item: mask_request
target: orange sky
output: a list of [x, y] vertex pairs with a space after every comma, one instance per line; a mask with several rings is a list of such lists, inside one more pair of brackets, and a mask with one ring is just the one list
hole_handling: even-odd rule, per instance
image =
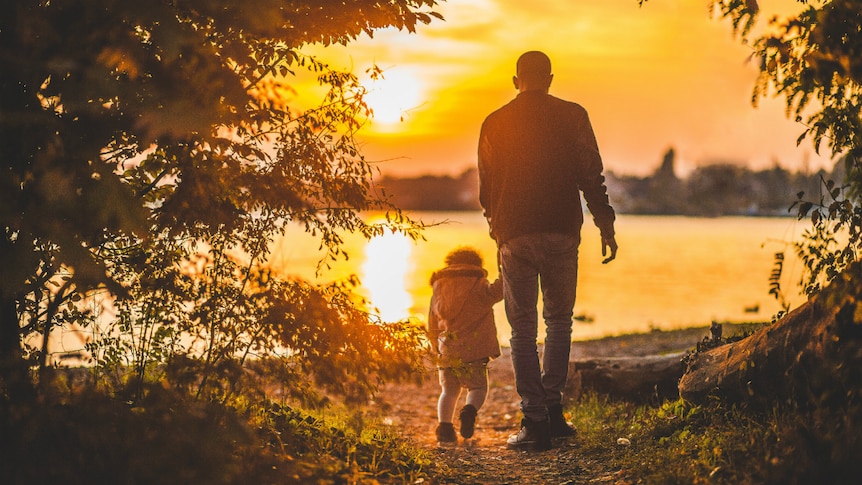
[[[720, 161], [746, 163], [757, 170], [777, 163], [788, 169], [832, 167], [828, 158], [815, 155], [808, 140], [798, 147], [795, 142], [803, 127], [785, 118], [783, 99], [762, 100], [758, 109], [750, 101], [756, 69], [746, 62], [750, 50], [733, 37], [729, 23], [710, 18], [704, 1], [650, 0], [641, 8], [636, 0], [448, 0], [437, 9], [446, 19], [419, 28], [417, 34], [386, 30], [344, 46], [309, 49], [337, 68], [350, 69], [359, 74], [375, 63], [385, 70], [386, 81], [369, 86], [382, 101], [369, 100], [379, 115], [360, 134], [366, 158], [387, 174], [410, 176], [421, 174], [457, 174], [475, 165], [476, 138], [483, 118], [517, 94], [511, 83], [516, 58], [525, 50], [544, 50], [552, 59], [555, 77], [550, 93], [582, 104], [590, 114], [606, 167], [618, 174], [644, 175], [654, 171], [668, 147], [676, 148], [680, 175], [699, 165]], [[771, 14], [794, 12], [800, 8], [796, 0], [761, 0], [760, 27]], [[396, 121], [390, 123], [387, 104], [395, 103]]]

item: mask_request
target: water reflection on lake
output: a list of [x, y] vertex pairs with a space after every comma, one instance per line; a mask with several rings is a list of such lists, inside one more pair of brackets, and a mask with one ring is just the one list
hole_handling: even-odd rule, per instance
[[410, 317], [413, 298], [407, 291], [408, 277], [412, 268], [412, 257], [413, 241], [408, 237], [400, 233], [387, 232], [381, 236], [376, 237], [367, 242], [364, 249], [364, 260], [361, 266], [360, 278], [372, 305], [383, 321], [397, 321]]
[[[620, 215], [616, 225], [619, 250], [617, 260], [607, 265], [601, 265], [601, 248], [598, 230], [588, 221], [584, 226], [581, 245], [579, 286], [575, 314], [585, 319], [575, 323], [573, 338], [583, 339], [623, 333], [706, 325], [711, 321], [768, 321], [781, 307], [768, 293], [768, 280], [775, 252], [787, 251], [782, 285], [793, 307], [805, 300], [795, 288], [802, 271], [789, 243], [797, 240], [807, 223], [790, 218], [699, 218]], [[294, 227], [275, 245], [272, 263], [286, 273], [321, 282], [332, 281], [355, 273], [363, 283], [362, 291], [380, 311], [384, 321], [408, 317], [424, 323], [431, 292], [429, 281], [431, 274], [442, 266], [445, 254], [458, 245], [471, 245], [483, 255], [491, 279], [497, 278], [496, 247], [487, 232], [487, 226], [480, 212], [428, 212], [411, 214], [427, 223], [446, 222], [425, 230], [426, 241], [413, 241], [403, 236], [388, 234], [370, 242], [352, 234], [346, 238], [345, 248], [351, 258], [334, 262], [331, 268], [314, 276], [320, 255], [319, 242]], [[502, 343], [507, 343], [510, 333], [501, 302], [494, 307]]]

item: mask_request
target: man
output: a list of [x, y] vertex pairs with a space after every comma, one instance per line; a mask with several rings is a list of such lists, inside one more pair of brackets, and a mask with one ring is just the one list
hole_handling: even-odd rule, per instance
[[[615, 213], [609, 203], [598, 146], [586, 111], [580, 105], [551, 96], [547, 93], [553, 77], [549, 58], [543, 52], [531, 51], [523, 54], [517, 61], [514, 85], [519, 92], [516, 98], [487, 117], [481, 128], [478, 153], [480, 181], [480, 201], [499, 251], [506, 314], [512, 328], [511, 353], [523, 419], [520, 431], [507, 440], [510, 449], [543, 451], [551, 447], [551, 438], [571, 436], [575, 433], [563, 417], [561, 399], [567, 377], [578, 268], [578, 249], [583, 216], [580, 193], [584, 194], [588, 209], [601, 233], [604, 264], [614, 259], [617, 251], [614, 229]], [[546, 336], [541, 366], [537, 349], [538, 295], [541, 286]]]

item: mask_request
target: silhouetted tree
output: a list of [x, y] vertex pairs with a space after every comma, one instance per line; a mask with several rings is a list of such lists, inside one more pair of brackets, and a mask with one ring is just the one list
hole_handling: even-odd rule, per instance
[[842, 157], [846, 165], [846, 182], [823, 179], [817, 188], [800, 194], [795, 205], [799, 218], [809, 217], [812, 225], [797, 251], [802, 258], [809, 273], [803, 280], [807, 293], [813, 294], [859, 257], [862, 246], [862, 208], [859, 203], [862, 192], [862, 172], [859, 168], [862, 157], [862, 31], [858, 28], [862, 20], [862, 2], [844, 0], [807, 2], [799, 15], [789, 18], [773, 18], [761, 37], [749, 39], [751, 27], [758, 14], [757, 1], [721, 0], [712, 3], [754, 49], [753, 58], [758, 60], [759, 73], [753, 93], [754, 103], [773, 92], [785, 98], [788, 114], [805, 125], [798, 142], [809, 138], [817, 151], [825, 144], [835, 157]]
[[688, 190], [689, 210], [695, 214], [711, 216], [728, 215], [744, 215], [750, 212], [755, 200], [755, 193], [752, 186], [747, 182], [751, 180], [748, 169], [729, 163], [717, 163], [697, 168], [689, 177], [687, 186]]
[[[754, 92], [754, 100], [773, 92], [785, 97], [788, 113], [806, 125], [798, 141], [810, 138], [817, 150], [825, 142], [834, 156], [844, 158], [846, 186], [819, 174], [819, 184], [813, 194], [799, 193], [795, 205], [799, 219], [809, 218], [812, 223], [797, 248], [808, 272], [801, 282], [810, 299], [770, 326], [745, 339], [695, 355], [680, 383], [681, 395], [691, 400], [716, 395], [724, 400], [760, 404], [772, 409], [788, 406], [803, 414], [811, 424], [804, 433], [808, 448], [848, 468], [859, 463], [858, 437], [850, 431], [849, 440], [842, 443], [843, 430], [857, 430], [862, 422], [860, 374], [862, 370], [862, 339], [859, 333], [862, 283], [862, 267], [859, 258], [862, 242], [862, 64], [862, 1], [799, 2], [806, 6], [796, 17], [771, 19], [771, 27], [751, 43], [760, 71]], [[711, 2], [745, 38], [759, 10], [756, 0], [722, 0]], [[774, 284], [771, 292], [780, 296]]]
[[380, 184], [392, 198], [392, 200], [399, 208], [411, 210], [444, 211], [478, 210], [480, 206], [478, 200], [478, 169], [468, 169], [456, 178], [446, 175], [442, 176], [424, 175], [417, 177], [398, 177], [388, 176], [381, 179]]
[[[60, 1], [14, 0], [5, 4], [0, 22], [0, 224], [5, 232], [0, 239], [0, 379], [10, 395], [26, 393], [27, 377], [21, 349], [21, 332], [47, 334], [60, 306], [92, 288], [104, 287], [120, 298], [127, 294], [137, 269], [160, 263], [174, 264], [193, 253], [187, 245], [200, 240], [226, 255], [235, 250], [247, 252], [257, 264], [266, 258], [268, 241], [292, 220], [318, 236], [333, 255], [339, 253], [340, 231], [359, 231], [371, 235], [383, 228], [365, 225], [357, 211], [394, 208], [376, 195], [371, 186], [371, 171], [352, 139], [366, 111], [355, 75], [335, 71], [299, 50], [306, 45], [344, 43], [389, 25], [411, 31], [437, 14], [423, 10], [434, 6], [435, 0], [360, 0], [351, 2], [190, 0], [182, 2]], [[291, 79], [300, 69], [312, 72], [329, 91], [319, 108], [300, 113], [290, 107]], [[162, 240], [180, 255], [163, 261]], [[394, 209], [392, 224], [408, 223]]]

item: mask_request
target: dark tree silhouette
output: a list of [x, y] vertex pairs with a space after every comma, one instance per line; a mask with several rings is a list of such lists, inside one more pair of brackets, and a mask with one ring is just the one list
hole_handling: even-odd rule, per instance
[[[356, 1], [352, 2], [191, 0], [182, 2], [58, 1], [14, 0], [6, 3], [0, 21], [0, 222], [5, 232], [0, 240], [0, 377], [9, 395], [27, 393], [26, 362], [22, 361], [21, 333], [48, 333], [60, 305], [93, 288], [103, 287], [121, 298], [129, 288], [128, 273], [115, 271], [119, 262], [145, 265], [159, 240], [212, 242], [218, 234], [227, 236], [221, 249], [237, 248], [265, 258], [265, 243], [284, 224], [294, 220], [321, 237], [323, 245], [338, 254], [341, 230], [373, 233], [383, 229], [364, 225], [357, 211], [373, 208], [393, 210], [394, 223], [404, 222], [399, 213], [373, 192], [371, 173], [351, 137], [366, 113], [355, 75], [335, 71], [299, 50], [306, 45], [344, 43], [389, 25], [409, 31], [439, 15], [430, 11], [435, 0]], [[291, 79], [300, 69], [314, 74], [330, 91], [318, 109], [301, 113], [290, 108]], [[58, 281], [63, 291], [51, 288]]]

